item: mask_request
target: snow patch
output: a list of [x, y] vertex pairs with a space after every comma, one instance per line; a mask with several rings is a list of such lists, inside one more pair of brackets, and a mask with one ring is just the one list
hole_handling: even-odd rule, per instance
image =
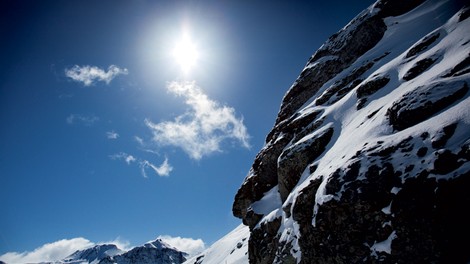
[[252, 208], [254, 212], [259, 214], [266, 215], [273, 211], [274, 211], [282, 206], [281, 198], [279, 193], [279, 189], [277, 185], [274, 187], [269, 191], [265, 193], [262, 199], [252, 204]]
[[377, 252], [383, 252], [389, 254], [391, 254], [391, 246], [393, 239], [397, 238], [396, 231], [393, 231], [386, 240], [379, 242], [374, 243], [370, 248], [372, 252], [371, 251], [371, 255], [373, 255]]

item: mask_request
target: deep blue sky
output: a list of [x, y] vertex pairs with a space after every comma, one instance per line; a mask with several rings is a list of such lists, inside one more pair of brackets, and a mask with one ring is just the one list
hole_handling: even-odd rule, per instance
[[[73, 1], [2, 1], [0, 5], [0, 187], [0, 253], [29, 251], [46, 243], [66, 238], [83, 237], [95, 242], [112, 240], [119, 237], [136, 246], [161, 235], [201, 238], [209, 245], [241, 223], [230, 214], [233, 198], [249, 169], [276, 117], [282, 97], [299, 74], [308, 59], [327, 38], [345, 25], [372, 1], [255, 1]], [[144, 122], [172, 121], [189, 110], [183, 99], [167, 91], [167, 82], [184, 79], [193, 80], [211, 100], [232, 108], [248, 130], [250, 149], [244, 148], [238, 140], [223, 140], [219, 151], [194, 159], [177, 146], [162, 146], [152, 141], [152, 132]], [[201, 58], [189, 76], [183, 76], [169, 55], [172, 45], [181, 34], [182, 28], [186, 28], [202, 53]], [[64, 71], [75, 66], [97, 66], [106, 71], [111, 64], [127, 70], [129, 74], [117, 76], [108, 84], [99, 80], [89, 87], [66, 76]], [[160, 177], [147, 167], [147, 178], [143, 177], [139, 163], [109, 158], [118, 153], [125, 153], [141, 160], [146, 160], [158, 166], [167, 158], [173, 169], [168, 177]], [[119, 134], [117, 139], [107, 139], [107, 131]], [[136, 136], [144, 140], [144, 146], [136, 142]]]

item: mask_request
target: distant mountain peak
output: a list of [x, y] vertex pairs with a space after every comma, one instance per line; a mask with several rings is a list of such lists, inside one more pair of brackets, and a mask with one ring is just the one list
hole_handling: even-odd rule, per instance
[[159, 238], [155, 239], [157, 240], [150, 241], [144, 244], [143, 246], [147, 248], [155, 248], [160, 250], [164, 248], [172, 249], [177, 250], [177, 249], [173, 247]]
[[101, 244], [82, 250], [78, 250], [70, 255], [64, 259], [64, 262], [71, 262], [80, 260], [89, 262], [98, 261], [102, 259], [107, 257], [111, 257], [124, 252], [123, 250], [119, 249], [116, 245], [112, 244]]

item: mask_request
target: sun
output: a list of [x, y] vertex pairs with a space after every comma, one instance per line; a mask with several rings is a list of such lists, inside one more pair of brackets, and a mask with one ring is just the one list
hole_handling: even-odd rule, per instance
[[173, 50], [172, 54], [176, 62], [180, 67], [184, 74], [190, 73], [191, 69], [195, 67], [199, 57], [199, 53], [195, 44], [188, 35], [183, 35], [179, 42], [177, 42]]

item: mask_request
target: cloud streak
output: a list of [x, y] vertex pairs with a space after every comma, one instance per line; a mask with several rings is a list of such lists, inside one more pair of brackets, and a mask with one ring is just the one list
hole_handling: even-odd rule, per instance
[[67, 239], [63, 239], [52, 243], [48, 243], [29, 252], [9, 252], [4, 254], [0, 256], [0, 260], [10, 264], [21, 263], [36, 263], [50, 261], [54, 261], [62, 259], [68, 256], [77, 250], [81, 250], [90, 247], [95, 244], [87, 239], [79, 237], [80, 238]]
[[147, 119], [144, 121], [153, 134], [153, 140], [160, 145], [165, 146], [175, 146], [180, 148], [190, 156], [190, 158], [197, 160], [214, 152], [220, 152], [222, 142], [227, 141], [238, 141], [244, 148], [249, 148], [249, 135], [242, 119], [235, 116], [235, 109], [230, 107], [221, 105], [217, 102], [211, 99], [193, 82], [172, 82], [167, 85], [168, 92], [185, 98], [185, 103], [189, 106], [189, 110], [185, 113], [175, 118], [174, 121], [166, 121], [158, 123], [154, 123]]
[[127, 75], [129, 71], [125, 68], [120, 68], [114, 65], [110, 65], [106, 71], [95, 66], [88, 66], [90, 65], [80, 66], [76, 65], [71, 68], [65, 70], [65, 75], [69, 78], [75, 81], [83, 83], [84, 86], [89, 86], [93, 85], [96, 81], [102, 81], [108, 84], [116, 77], [119, 75]]
[[123, 152], [121, 152], [109, 156], [110, 159], [115, 160], [124, 160], [128, 165], [136, 161], [136, 158], [133, 156]]
[[116, 139], [120, 136], [119, 135], [117, 132], [113, 131], [108, 131], [107, 133], [106, 131], [106, 135], [108, 139]]
[[113, 160], [123, 160], [129, 165], [134, 162], [137, 163], [141, 170], [141, 173], [143, 177], [148, 178], [147, 172], [147, 169], [151, 169], [153, 171], [159, 176], [164, 177], [168, 177], [173, 169], [168, 160], [166, 157], [160, 166], [155, 165], [147, 160], [137, 158], [129, 154], [122, 152], [108, 156]]
[[79, 123], [86, 126], [90, 126], [99, 121], [99, 117], [95, 116], [96, 115], [86, 116], [78, 114], [70, 114], [66, 119], [67, 124], [71, 125]]

